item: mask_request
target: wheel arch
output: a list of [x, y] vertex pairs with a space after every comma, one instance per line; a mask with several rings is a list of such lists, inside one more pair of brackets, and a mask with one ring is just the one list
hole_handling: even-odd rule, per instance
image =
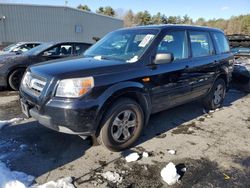
[[144, 124], [145, 126], [148, 122], [151, 112], [151, 101], [149, 95], [145, 90], [143, 85], [139, 83], [136, 83], [128, 82], [126, 83], [121, 83], [112, 87], [113, 88], [108, 89], [105, 93], [110, 93], [110, 89], [111, 91], [112, 89], [113, 93], [107, 96], [107, 95], [100, 100], [104, 101], [100, 108], [98, 112], [100, 115], [97, 121], [96, 128], [96, 134], [99, 134], [99, 132], [101, 128], [101, 124], [104, 116], [107, 111], [112, 104], [121, 98], [127, 98], [131, 99], [135, 101], [139, 104], [143, 111], [144, 115]]

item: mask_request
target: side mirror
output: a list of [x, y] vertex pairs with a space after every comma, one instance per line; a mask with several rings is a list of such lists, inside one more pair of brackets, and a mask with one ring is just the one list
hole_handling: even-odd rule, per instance
[[21, 50], [19, 50], [15, 52], [18, 56], [19, 55], [23, 53], [23, 51]]
[[157, 53], [155, 59], [154, 63], [157, 64], [164, 64], [172, 62], [174, 59], [174, 57], [172, 53]]
[[49, 52], [45, 52], [41, 55], [46, 57], [51, 55], [51, 53]]

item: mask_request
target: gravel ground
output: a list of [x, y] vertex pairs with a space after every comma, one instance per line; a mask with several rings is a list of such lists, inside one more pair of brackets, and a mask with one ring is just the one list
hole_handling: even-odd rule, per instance
[[[24, 120], [17, 124], [12, 125], [0, 131], [0, 160], [6, 164], [12, 170], [22, 171], [36, 177], [36, 182], [40, 184], [63, 177], [70, 176], [74, 178], [74, 185], [79, 188], [94, 187], [169, 187], [161, 179], [160, 172], [163, 167], [171, 161], [179, 167], [186, 167], [187, 171], [183, 175], [180, 181], [171, 187], [250, 187], [250, 95], [233, 89], [227, 93], [223, 108], [219, 109], [214, 112], [204, 113], [201, 104], [197, 102], [188, 104], [153, 115], [150, 120], [149, 124], [144, 130], [139, 140], [134, 147], [126, 151], [117, 153], [111, 152], [100, 146], [91, 146], [91, 140], [83, 140], [79, 137], [55, 132], [44, 127], [32, 119]], [[4, 91], [0, 91], [0, 120], [6, 120], [17, 117], [23, 117], [20, 110], [17, 92]], [[124, 156], [135, 151], [141, 154], [144, 150], [150, 154], [148, 158], [142, 158], [135, 162], [128, 163], [124, 160]], [[109, 182], [102, 177], [101, 173], [108, 171], [117, 172], [123, 179], [121, 183], [115, 183]], [[173, 155], [168, 153], [168, 149], [176, 150], [177, 154]]]

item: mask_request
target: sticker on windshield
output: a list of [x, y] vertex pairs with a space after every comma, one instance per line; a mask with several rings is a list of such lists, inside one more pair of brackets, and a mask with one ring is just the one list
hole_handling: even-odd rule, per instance
[[129, 63], [133, 63], [137, 61], [138, 61], [138, 56], [135, 56], [129, 60], [125, 61]]
[[147, 34], [143, 39], [138, 46], [141, 47], [145, 47], [151, 40], [151, 39], [155, 36], [151, 34]]

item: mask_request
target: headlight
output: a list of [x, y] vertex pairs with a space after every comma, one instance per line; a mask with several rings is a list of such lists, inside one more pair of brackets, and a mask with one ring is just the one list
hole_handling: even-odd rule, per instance
[[22, 85], [26, 85], [25, 86], [29, 83], [30, 83], [30, 78], [31, 80], [30, 76], [31, 78], [30, 72], [26, 72], [23, 77], [22, 81]]
[[86, 78], [81, 78], [67, 79], [61, 80], [57, 88], [56, 95], [57, 97], [61, 97], [76, 98], [81, 96], [85, 94], [94, 87], [94, 81], [93, 77], [84, 77]]

